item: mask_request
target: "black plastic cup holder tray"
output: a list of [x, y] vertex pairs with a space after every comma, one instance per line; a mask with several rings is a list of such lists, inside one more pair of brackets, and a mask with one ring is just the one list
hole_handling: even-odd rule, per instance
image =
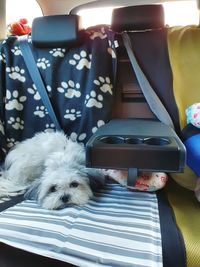
[[94, 142], [97, 144], [101, 144], [101, 143], [106, 144], [110, 144], [110, 145], [115, 144], [119, 144], [138, 145], [142, 145], [140, 144], [146, 145], [163, 146], [168, 145], [172, 142], [171, 141], [169, 138], [159, 137], [142, 137], [144, 138], [138, 137], [131, 137], [113, 136], [103, 136], [101, 137]]
[[86, 145], [86, 167], [119, 169], [126, 169], [135, 168], [139, 170], [151, 171], [182, 172], [185, 166], [185, 154], [186, 154], [184, 145], [176, 134], [174, 130], [160, 122], [157, 121], [132, 119], [113, 120], [98, 129], [96, 133], [92, 136]]

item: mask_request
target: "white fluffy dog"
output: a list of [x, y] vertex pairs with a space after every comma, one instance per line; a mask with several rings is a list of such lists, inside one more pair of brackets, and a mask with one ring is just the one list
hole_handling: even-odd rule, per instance
[[105, 176], [103, 171], [96, 169], [89, 169], [85, 167], [85, 155], [84, 146], [70, 140], [62, 132], [46, 133], [37, 133], [33, 138], [23, 141], [15, 146], [8, 154], [5, 160], [4, 167], [0, 174], [0, 197], [6, 196], [10, 196], [15, 192], [21, 194], [23, 190], [27, 190], [25, 195], [29, 198], [36, 199], [45, 209], [60, 209], [71, 204], [84, 205], [93, 195], [93, 189], [95, 184], [103, 184]]
[[[85, 153], [84, 146], [67, 138], [62, 132], [58, 132], [46, 133], [42, 132], [37, 134], [32, 138], [23, 141], [15, 146], [10, 151], [6, 157], [4, 166], [0, 173], [0, 198], [24, 193], [26, 198], [37, 200], [41, 206], [47, 209], [61, 209], [71, 204], [82, 205], [86, 204], [93, 195], [93, 191], [104, 185], [105, 177], [108, 176], [124, 186], [127, 186], [127, 171], [94, 169], [85, 167]], [[150, 173], [144, 176], [140, 176], [136, 187], [128, 187], [137, 190], [147, 190], [148, 186], [159, 189], [163, 187], [165, 183], [161, 182], [163, 178], [166, 178], [166, 174], [160, 173]], [[145, 189], [143, 183], [147, 184]], [[146, 177], [149, 177], [148, 183]]]

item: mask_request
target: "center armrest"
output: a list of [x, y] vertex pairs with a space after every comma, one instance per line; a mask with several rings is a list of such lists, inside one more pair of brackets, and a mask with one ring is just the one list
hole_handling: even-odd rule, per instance
[[86, 167], [112, 169], [133, 169], [149, 171], [176, 172], [183, 172], [186, 159], [186, 152], [185, 147], [173, 129], [161, 122], [143, 119], [118, 119], [113, 120], [99, 128], [86, 144]]

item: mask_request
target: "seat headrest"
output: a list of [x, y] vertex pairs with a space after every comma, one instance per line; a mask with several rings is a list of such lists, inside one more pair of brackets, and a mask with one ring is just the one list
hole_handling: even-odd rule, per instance
[[149, 5], [131, 6], [120, 8], [115, 9], [113, 10], [112, 19], [112, 26], [111, 24], [112, 30], [113, 30], [117, 32], [129, 31], [140, 30], [152, 29], [161, 28], [165, 26], [164, 21], [164, 10], [162, 5], [158, 5], [154, 4], [156, 5]]
[[76, 46], [80, 41], [80, 31], [83, 29], [81, 23], [81, 18], [77, 15], [55, 15], [51, 16], [46, 16], [35, 18], [32, 25], [32, 42], [35, 47], [44, 48], [63, 47], [67, 47]]

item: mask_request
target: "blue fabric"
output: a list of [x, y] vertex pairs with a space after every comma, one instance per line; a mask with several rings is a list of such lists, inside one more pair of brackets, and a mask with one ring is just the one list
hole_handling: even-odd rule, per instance
[[[99, 27], [97, 28], [92, 28], [85, 33], [84, 41], [81, 46], [70, 49], [59, 48], [51, 49], [38, 49], [32, 47], [31, 38], [29, 38], [30, 45], [32, 49], [34, 57], [47, 90], [56, 115], [65, 133], [73, 139], [81, 142], [86, 143], [90, 137], [99, 127], [110, 119], [113, 97], [113, 83], [116, 66], [116, 60], [114, 44], [114, 33], [106, 27]], [[0, 160], [2, 160], [9, 149], [16, 143], [20, 141], [33, 136], [36, 132], [43, 131], [54, 131], [55, 128], [31, 79], [20, 50], [17, 37], [10, 37], [3, 42], [0, 48]]]
[[186, 147], [187, 153], [187, 163], [190, 168], [196, 173], [196, 175], [200, 177], [200, 134], [195, 134], [187, 139], [184, 143]]

